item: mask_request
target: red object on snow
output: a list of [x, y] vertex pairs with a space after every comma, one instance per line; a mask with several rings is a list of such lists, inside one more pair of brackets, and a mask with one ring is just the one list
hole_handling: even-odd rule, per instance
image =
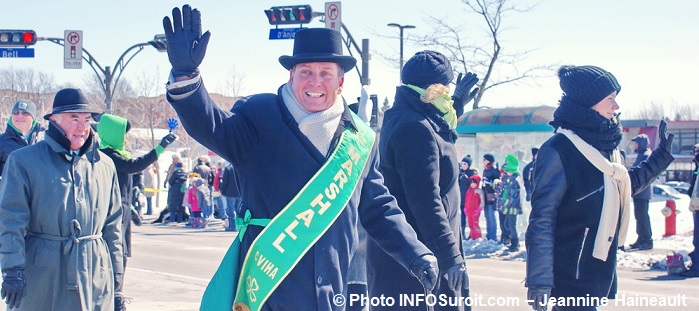
[[666, 200], [666, 204], [665, 208], [669, 210], [669, 214], [668, 212], [665, 219], [665, 233], [662, 237], [667, 237], [672, 236], [676, 234], [676, 218], [677, 214], [676, 209], [676, 205], [675, 201], [670, 199], [671, 200]]

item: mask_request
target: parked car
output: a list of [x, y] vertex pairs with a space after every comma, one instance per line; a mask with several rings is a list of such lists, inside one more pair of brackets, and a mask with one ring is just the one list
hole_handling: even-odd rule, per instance
[[676, 201], [685, 200], [689, 201], [689, 196], [681, 193], [674, 188], [670, 186], [663, 184], [658, 184], [656, 185], [652, 185], [653, 193], [651, 201], [653, 202], [670, 200], [671, 199]]
[[686, 182], [676, 181], [669, 181], [664, 183], [664, 185], [667, 185], [673, 188], [679, 192], [683, 194], [688, 194], [688, 189], [690, 185], [690, 184]]

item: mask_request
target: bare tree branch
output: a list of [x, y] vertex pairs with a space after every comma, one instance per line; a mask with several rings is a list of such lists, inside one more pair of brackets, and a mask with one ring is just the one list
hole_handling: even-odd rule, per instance
[[472, 71], [478, 73], [480, 80], [478, 85], [480, 89], [473, 102], [473, 109], [478, 107], [485, 93], [495, 87], [512, 83], [536, 83], [537, 78], [550, 76], [553, 65], [536, 65], [522, 70], [518, 67], [531, 51], [514, 51], [506, 54], [501, 43], [504, 31], [503, 22], [510, 13], [524, 13], [531, 10], [536, 6], [524, 6], [511, 0], [462, 0], [467, 12], [475, 13], [481, 17], [484, 24], [484, 30], [488, 39], [488, 44], [477, 43], [473, 34], [473, 29], [467, 29], [463, 26], [453, 25], [441, 18], [433, 16], [428, 16], [427, 21], [433, 28], [430, 34], [419, 36], [409, 36], [408, 40], [417, 45], [440, 51], [452, 61], [452, 65], [464, 72]]

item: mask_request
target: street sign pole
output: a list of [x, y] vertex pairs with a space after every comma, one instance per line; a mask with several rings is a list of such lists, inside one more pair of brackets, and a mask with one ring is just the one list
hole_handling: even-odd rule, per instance
[[83, 32], [78, 30], [64, 30], [64, 69], [81, 69], [82, 67], [83, 34]]
[[341, 32], [342, 23], [341, 16], [341, 4], [340, 0], [335, 2], [325, 2], [325, 28], [330, 28]]

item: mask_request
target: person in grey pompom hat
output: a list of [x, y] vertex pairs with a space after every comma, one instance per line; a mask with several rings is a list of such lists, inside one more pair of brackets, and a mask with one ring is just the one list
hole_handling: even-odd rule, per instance
[[613, 75], [609, 72], [599, 67], [586, 65], [587, 66], [578, 66], [566, 65], [559, 68], [558, 73], [560, 81], [560, 86], [564, 93], [564, 97], [566, 97], [572, 101], [587, 108], [590, 108], [615, 91], [620, 92], [621, 86]]

